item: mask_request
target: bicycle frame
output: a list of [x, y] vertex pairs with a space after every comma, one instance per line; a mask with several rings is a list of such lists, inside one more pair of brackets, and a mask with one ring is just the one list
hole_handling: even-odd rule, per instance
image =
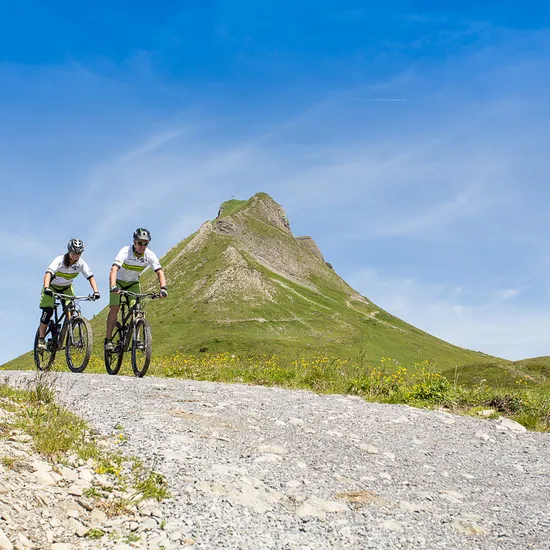
[[[143, 294], [122, 290], [120, 291], [121, 299], [121, 319], [120, 326], [114, 329], [113, 338], [120, 332], [120, 341], [122, 344], [122, 348], [124, 351], [128, 351], [130, 346], [132, 333], [131, 329], [138, 318], [143, 317], [145, 313], [141, 304], [142, 299], [147, 298], [155, 299], [159, 297], [160, 293], [147, 293]], [[130, 298], [135, 298], [135, 303], [130, 306]]]
[[[81, 308], [77, 301], [84, 300], [93, 300], [93, 296], [73, 296], [54, 292], [54, 318], [52, 324], [52, 318], [50, 321], [50, 331], [52, 338], [55, 351], [63, 350], [69, 324], [70, 317], [81, 315]], [[62, 306], [62, 312], [59, 316], [59, 306]], [[69, 331], [69, 338], [73, 337]], [[67, 342], [70, 344], [73, 342]]]

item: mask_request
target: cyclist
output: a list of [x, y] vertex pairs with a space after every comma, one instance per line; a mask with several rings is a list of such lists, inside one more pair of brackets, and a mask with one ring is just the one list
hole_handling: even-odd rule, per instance
[[129, 245], [122, 248], [117, 255], [112, 265], [109, 278], [110, 288], [110, 309], [107, 317], [105, 347], [106, 351], [114, 351], [114, 345], [111, 338], [116, 323], [121, 301], [120, 291], [124, 290], [136, 293], [141, 293], [139, 278], [146, 267], [150, 266], [156, 273], [160, 286], [160, 297], [164, 298], [168, 295], [167, 290], [165, 276], [157, 256], [148, 247], [151, 240], [150, 232], [144, 228], [137, 228], [133, 234], [133, 245]]
[[71, 281], [81, 273], [88, 279], [93, 291], [93, 299], [97, 301], [100, 297], [94, 276], [88, 265], [81, 257], [84, 250], [84, 245], [81, 239], [72, 238], [67, 245], [67, 252], [55, 258], [48, 267], [44, 276], [43, 287], [39, 306], [42, 310], [42, 314], [40, 318], [39, 335], [37, 347], [40, 350], [46, 351], [46, 344], [44, 339], [48, 324], [53, 314], [54, 302], [53, 292], [74, 296], [74, 292]]

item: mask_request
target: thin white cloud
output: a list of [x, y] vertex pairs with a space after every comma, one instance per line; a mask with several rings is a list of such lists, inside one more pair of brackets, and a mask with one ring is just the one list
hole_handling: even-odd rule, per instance
[[503, 300], [507, 300], [515, 297], [519, 295], [520, 291], [517, 289], [506, 289], [500, 292], [500, 296]]
[[505, 358], [515, 360], [542, 355], [548, 355], [547, 335], [550, 330], [550, 317], [544, 308], [522, 307], [510, 303], [509, 299], [519, 293], [513, 289], [504, 289], [486, 300], [464, 296], [464, 292], [456, 293], [451, 285], [422, 283], [413, 279], [395, 277], [388, 273], [383, 273], [375, 269], [366, 269], [347, 278], [351, 285], [379, 306], [415, 326], [450, 343]]

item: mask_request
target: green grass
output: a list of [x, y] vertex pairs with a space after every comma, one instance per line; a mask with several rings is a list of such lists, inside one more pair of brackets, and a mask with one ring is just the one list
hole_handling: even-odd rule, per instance
[[244, 200], [237, 200], [233, 199], [222, 203], [220, 208], [221, 212], [218, 218], [219, 219], [230, 216], [234, 214], [243, 208], [248, 202]]

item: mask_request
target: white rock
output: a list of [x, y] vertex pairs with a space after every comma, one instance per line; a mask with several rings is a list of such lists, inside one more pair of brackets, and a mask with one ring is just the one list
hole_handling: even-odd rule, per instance
[[138, 528], [138, 532], [149, 531], [156, 529], [158, 525], [156, 521], [152, 518], [149, 518], [141, 524]]
[[392, 519], [388, 519], [390, 520], [386, 520], [382, 523], [382, 527], [387, 530], [399, 532], [405, 531], [402, 525], [398, 522]]
[[281, 455], [268, 453], [255, 458], [254, 462], [259, 463], [276, 463], [281, 462], [282, 458]]
[[80, 479], [88, 482], [92, 482], [94, 479], [94, 472], [89, 469], [84, 469], [79, 472], [79, 475]]
[[362, 444], [358, 447], [362, 450], [370, 454], [378, 454], [379, 452], [378, 448], [377, 448], [374, 446], [367, 444]]
[[326, 513], [322, 510], [319, 509], [311, 504], [310, 502], [306, 501], [296, 510], [296, 515], [299, 517], [317, 517], [324, 520], [326, 517]]
[[13, 550], [13, 545], [0, 527], [0, 549], [3, 550]]
[[275, 455], [284, 454], [288, 453], [287, 449], [281, 446], [275, 445], [263, 445], [259, 447], [258, 446], [258, 451], [262, 453], [277, 454]]
[[477, 413], [478, 415], [486, 417], [493, 415], [495, 412], [495, 410], [493, 409], [485, 409], [487, 410], [482, 410]]
[[69, 525], [72, 531], [78, 535], [76, 536], [82, 537], [87, 533], [89, 529], [80, 522], [74, 518], [69, 518]]
[[71, 468], [66, 467], [62, 467], [60, 471], [63, 478], [67, 481], [73, 482], [77, 480], [79, 476], [77, 472]]
[[296, 480], [290, 480], [286, 482], [286, 486], [292, 488], [300, 487], [302, 484], [300, 481]]
[[43, 470], [39, 470], [34, 473], [34, 475], [38, 483], [42, 485], [48, 486], [52, 486], [56, 485], [56, 482], [52, 476], [48, 471]]
[[108, 518], [106, 514], [101, 510], [98, 508], [94, 508], [91, 513], [90, 515], [90, 519], [93, 523], [98, 524], [102, 524], [106, 522], [107, 522]]
[[79, 485], [74, 484], [70, 486], [69, 486], [67, 490], [67, 491], [69, 495], [78, 496], [82, 496], [83, 492], [83, 487]]
[[327, 512], [333, 513], [342, 512], [348, 511], [348, 509], [344, 504], [334, 501], [324, 500], [314, 496], [308, 497], [308, 502], [314, 506], [318, 508]]
[[454, 519], [452, 523], [452, 526], [457, 532], [462, 534], [477, 535], [482, 535], [486, 533], [486, 530], [482, 527], [474, 520], [466, 517]]
[[522, 433], [527, 431], [527, 430], [524, 426], [513, 420], [507, 418], [501, 417], [497, 422], [500, 426], [509, 430], [516, 432]]
[[29, 547], [33, 545], [32, 544], [30, 540], [22, 533], [19, 533], [18, 536], [19, 546], [25, 547]]
[[152, 549], [159, 548], [163, 548], [166, 550], [173, 548], [167, 536], [163, 534], [151, 538], [147, 540], [148, 548]]

